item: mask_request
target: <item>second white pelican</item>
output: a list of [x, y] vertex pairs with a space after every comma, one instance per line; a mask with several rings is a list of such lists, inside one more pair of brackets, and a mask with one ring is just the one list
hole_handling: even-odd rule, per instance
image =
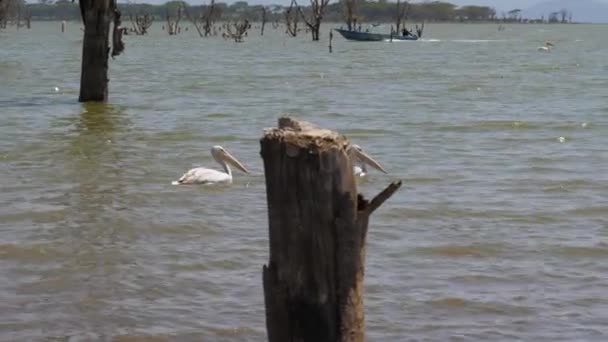
[[548, 41], [545, 41], [545, 44], [542, 46], [537, 48], [538, 51], [545, 52], [551, 52], [553, 46], [555, 45]]
[[250, 172], [234, 157], [222, 147], [218, 145], [212, 147], [211, 154], [216, 161], [223, 167], [223, 172], [217, 170], [201, 167], [191, 169], [176, 181], [172, 182], [173, 185], [198, 184], [231, 183], [232, 183], [232, 172], [227, 162], [246, 173]]
[[359, 145], [353, 144], [349, 150], [349, 155], [353, 164], [353, 172], [356, 177], [365, 177], [368, 172], [366, 166], [367, 165], [371, 166], [380, 171], [384, 173], [388, 173], [380, 164], [363, 151]]

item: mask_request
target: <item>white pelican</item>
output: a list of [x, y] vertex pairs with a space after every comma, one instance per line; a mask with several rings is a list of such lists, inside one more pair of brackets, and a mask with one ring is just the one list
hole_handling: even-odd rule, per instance
[[545, 41], [545, 44], [542, 46], [537, 48], [538, 51], [545, 52], [551, 52], [552, 47], [555, 45], [548, 41]]
[[194, 168], [188, 171], [176, 181], [171, 182], [174, 185], [195, 184], [232, 183], [232, 173], [230, 168], [227, 163], [228, 162], [240, 170], [246, 173], [250, 172], [234, 157], [222, 147], [218, 145], [212, 147], [211, 154], [216, 161], [223, 167], [223, 172], [212, 169], [202, 167]]
[[359, 145], [353, 144], [349, 150], [349, 155], [353, 164], [353, 172], [356, 177], [365, 177], [368, 172], [366, 168], [366, 164], [373, 167], [378, 170], [384, 173], [388, 173], [380, 164], [364, 152]]

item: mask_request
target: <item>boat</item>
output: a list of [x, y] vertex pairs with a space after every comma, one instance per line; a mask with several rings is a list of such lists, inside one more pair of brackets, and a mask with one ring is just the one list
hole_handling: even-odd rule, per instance
[[367, 32], [339, 29], [335, 28], [334, 30], [341, 34], [344, 38], [348, 40], [359, 41], [374, 41], [397, 40], [418, 40], [418, 36], [412, 33], [406, 36], [401, 35], [396, 33], [392, 34], [387, 34]]

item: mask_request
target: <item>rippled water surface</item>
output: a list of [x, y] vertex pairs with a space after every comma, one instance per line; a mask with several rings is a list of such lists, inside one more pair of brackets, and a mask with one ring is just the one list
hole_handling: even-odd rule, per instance
[[[360, 190], [369, 197], [395, 179], [402, 179], [405, 186], [374, 215], [370, 226], [365, 298], [369, 341], [430, 340], [545, 340], [608, 340], [608, 46], [608, 25], [511, 26], [502, 33], [493, 25], [428, 24], [423, 42], [351, 43], [336, 36], [333, 54], [327, 52], [327, 40], [314, 44], [305, 36], [289, 39], [267, 27], [264, 38], [252, 33], [244, 44], [197, 37], [193, 29], [178, 37], [168, 37], [156, 22], [149, 37], [126, 36], [126, 52], [110, 63], [110, 102], [106, 105], [81, 105], [77, 101], [82, 33], [75, 23], [69, 23], [66, 35], [59, 32], [59, 23], [35, 23], [31, 31], [8, 29], [0, 33], [0, 341], [56, 340], [60, 341], [129, 340], [146, 337], [161, 341], [260, 341], [266, 339], [261, 271], [268, 258], [266, 203], [259, 144], [263, 128], [275, 125], [278, 115], [287, 112], [339, 131], [362, 146], [389, 170], [389, 176], [373, 171]], [[236, 172], [233, 186], [209, 187], [177, 187], [169, 184], [193, 165], [216, 166], [208, 151], [213, 144], [223, 145], [252, 171], [251, 176]], [[552, 53], [536, 52], [547, 38], [557, 44]]]

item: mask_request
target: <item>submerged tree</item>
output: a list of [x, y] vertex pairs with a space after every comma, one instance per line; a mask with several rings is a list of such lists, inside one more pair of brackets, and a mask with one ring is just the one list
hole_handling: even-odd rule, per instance
[[262, 22], [261, 25], [261, 30], [260, 35], [263, 36], [264, 32], [265, 25], [267, 21], [267, 11], [266, 7], [262, 6], [261, 11], [262, 11], [261, 18]]
[[307, 17], [298, 5], [298, 9], [305, 23], [311, 31], [313, 41], [318, 41], [319, 39], [320, 28], [323, 17], [328, 4], [329, 4], [329, 0], [310, 0], [311, 5], [309, 9], [310, 15], [311, 16]]
[[567, 23], [568, 10], [564, 8], [559, 11], [561, 18], [561, 23]]
[[131, 13], [130, 17], [129, 15], [131, 23], [133, 27], [132, 31], [139, 35], [145, 35], [152, 24], [154, 19], [153, 19], [152, 15], [148, 13], [143, 13], [145, 14], [140, 14], [133, 16]]
[[205, 36], [209, 36], [216, 21], [221, 18], [221, 9], [215, 5], [215, 0], [211, 0], [210, 5], [206, 6], [205, 10], [202, 15], [202, 18], [204, 22], [203, 28], [205, 33]]
[[418, 26], [418, 24], [415, 25], [416, 30], [418, 38], [422, 38], [423, 33], [425, 24], [425, 22], [422, 22], [421, 26]]
[[243, 37], [247, 35], [247, 31], [251, 26], [247, 19], [243, 19], [230, 23], [226, 27], [226, 32], [224, 35], [225, 38], [233, 39], [236, 42], [243, 42]]
[[6, 27], [7, 5], [8, 1], [6, 0], [0, 0], [0, 29]]
[[[182, 17], [184, 9], [184, 6], [182, 2], [175, 2], [175, 3], [170, 4], [174, 6], [167, 6], [166, 15], [167, 27], [167, 31], [169, 35], [175, 35], [181, 32], [181, 28], [179, 27], [179, 23]], [[170, 13], [173, 11], [175, 13]]]
[[185, 12], [188, 18], [193, 24], [201, 37], [206, 37], [212, 34], [215, 22], [221, 17], [221, 9], [216, 5], [215, 0], [211, 0], [210, 4], [203, 7], [202, 11], [198, 15], [192, 16], [185, 8]]
[[298, 27], [298, 21], [299, 17], [298, 10], [293, 6], [298, 7], [295, 1], [296, 0], [292, 0], [289, 7], [285, 11], [284, 16], [285, 14], [286, 31], [290, 36], [295, 37], [297, 36]]
[[9, 25], [14, 26], [18, 29], [24, 26], [31, 29], [31, 19], [32, 15], [28, 5], [25, 0], [0, 0], [0, 28], [5, 28]]
[[[113, 58], [120, 54], [124, 49], [124, 44], [122, 41], [121, 14], [117, 7], [116, 0], [79, 0], [79, 5], [84, 26], [84, 33], [80, 89], [79, 102], [94, 101], [106, 101], [108, 94], [108, 60], [110, 53]], [[110, 26], [113, 22], [112, 45], [112, 49], [110, 49], [109, 37], [110, 35]]]
[[410, 9], [410, 5], [408, 1], [403, 1], [397, 0], [396, 5], [397, 9], [395, 17], [396, 32], [400, 32], [401, 31], [401, 27], [402, 25], [405, 29], [405, 21], [407, 18]]
[[343, 15], [343, 17], [347, 25], [348, 30], [356, 30], [356, 24], [358, 20], [359, 0], [341, 0]]
[[557, 23], [559, 22], [558, 15], [559, 17], [559, 12], [553, 12], [549, 14], [548, 22], [551, 23]]

